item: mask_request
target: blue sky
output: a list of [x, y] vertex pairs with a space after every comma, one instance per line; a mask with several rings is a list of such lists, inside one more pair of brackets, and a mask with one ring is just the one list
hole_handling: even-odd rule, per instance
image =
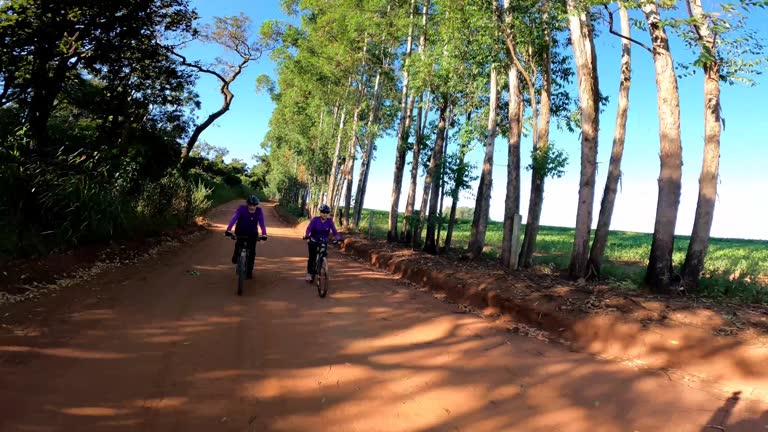
[[[768, 239], [768, 228], [766, 224], [768, 187], [768, 139], [766, 135], [768, 108], [763, 102], [768, 98], [768, 78], [758, 77], [758, 87], [722, 86], [722, 105], [726, 126], [722, 134], [720, 182], [712, 236], [724, 237]], [[633, 47], [633, 72], [626, 142], [622, 169], [623, 179], [613, 218], [612, 229], [647, 232], [653, 231], [657, 192], [659, 140], [654, 71], [651, 55], [638, 47]], [[231, 110], [203, 134], [202, 140], [230, 149], [230, 156], [250, 161], [251, 155], [263, 152], [260, 145], [266, 132], [273, 105], [268, 96], [255, 91], [255, 78], [263, 72], [275, 76], [274, 64], [265, 56], [256, 64], [252, 64], [233, 86], [235, 97]], [[703, 144], [703, 115], [702, 78], [699, 74], [679, 81], [682, 113], [681, 118], [683, 146], [683, 187], [676, 233], [689, 236], [694, 217]], [[619, 74], [620, 40], [609, 34], [602, 34], [596, 41], [601, 91], [612, 99], [601, 116], [598, 159], [599, 163], [594, 219], [596, 223], [613, 137]], [[544, 225], [573, 226], [575, 221], [579, 175], [579, 136], [555, 130], [551, 138], [569, 155], [570, 161], [565, 177], [547, 182], [542, 220]], [[210, 21], [213, 17], [244, 13], [253, 19], [255, 29], [266, 20], [287, 18], [280, 8], [278, 0], [195, 0], [195, 4], [203, 21]], [[368, 187], [368, 197], [391, 195], [395, 142], [390, 135], [377, 140], [378, 148]], [[506, 178], [506, 140], [500, 137], [496, 144], [491, 217], [496, 220], [502, 219]], [[216, 82], [204, 76], [197, 84], [202, 104], [201, 114], [206, 114], [220, 107], [221, 99]], [[768, 13], [761, 11], [753, 13], [752, 22], [764, 38], [768, 38]], [[221, 53], [210, 47], [194, 47], [188, 51], [196, 59], [211, 60]], [[525, 219], [531, 175], [523, 171], [522, 210]], [[678, 42], [672, 48], [676, 61], [690, 60], [691, 53]], [[365, 207], [387, 209], [389, 200], [373, 200], [368, 198]], [[474, 206], [474, 200], [468, 195], [460, 198], [460, 205]], [[531, 145], [529, 137], [523, 144], [524, 166]], [[648, 34], [635, 30], [633, 36], [642, 41], [648, 41]], [[482, 160], [482, 148], [477, 148], [470, 158]]]

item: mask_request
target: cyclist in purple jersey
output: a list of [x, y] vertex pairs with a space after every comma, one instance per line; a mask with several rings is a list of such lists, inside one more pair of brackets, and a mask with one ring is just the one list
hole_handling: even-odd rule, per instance
[[317, 241], [327, 242], [330, 234], [332, 232], [337, 242], [342, 239], [338, 233], [333, 220], [329, 217], [331, 210], [327, 204], [322, 204], [319, 209], [320, 215], [313, 218], [307, 227], [305, 237], [310, 239], [308, 244], [309, 254], [307, 265], [307, 270], [306, 281], [311, 282], [316, 271], [314, 264], [317, 256]]
[[248, 247], [249, 257], [246, 272], [246, 278], [251, 279], [253, 271], [255, 256], [255, 250], [259, 227], [261, 228], [262, 236], [266, 239], [267, 233], [262, 208], [259, 207], [260, 200], [255, 196], [250, 196], [246, 201], [246, 205], [241, 205], [235, 212], [225, 232], [230, 233], [234, 225], [237, 239], [232, 258], [232, 263], [236, 264], [242, 247]]

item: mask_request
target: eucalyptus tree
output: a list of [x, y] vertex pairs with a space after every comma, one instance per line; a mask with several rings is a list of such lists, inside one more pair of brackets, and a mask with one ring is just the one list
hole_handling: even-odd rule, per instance
[[[628, 11], [625, 2], [617, 2], [620, 23], [621, 51], [620, 81], [617, 102], [617, 109], [612, 148], [608, 171], [597, 224], [590, 252], [589, 261], [590, 270], [595, 272], [596, 276], [600, 275], [618, 188], [621, 177], [621, 166], [626, 135], [626, 128], [629, 106], [629, 93], [631, 82], [631, 29]], [[609, 31], [615, 34], [614, 25], [614, 12], [607, 6]]]
[[[404, 54], [402, 61], [402, 86], [400, 102], [400, 114], [396, 139], [397, 144], [393, 179], [393, 183], [388, 223], [387, 239], [392, 242], [398, 239], [398, 230], [397, 225], [402, 184], [405, 168], [406, 153], [408, 149], [408, 143], [413, 117], [413, 111], [416, 98], [414, 92], [409, 93], [411, 58], [413, 47], [417, 4], [415, 0], [411, 0], [408, 18], [408, 30]], [[424, 0], [422, 15], [423, 21], [419, 43], [419, 51], [422, 57], [426, 42], [426, 28], [429, 9], [430, 5], [429, 0]], [[406, 220], [413, 210], [413, 199], [409, 194], [410, 211], [406, 210]], [[419, 134], [417, 130], [416, 138], [417, 142], [415, 146], [418, 152]], [[413, 167], [417, 167], [418, 154], [415, 155]], [[404, 222], [404, 232], [406, 229], [406, 222]], [[415, 185], [411, 190], [415, 192]]]
[[[565, 27], [564, 3], [545, 0], [529, 0], [521, 2], [513, 2], [504, 0], [504, 14], [496, 14], [503, 31], [508, 60], [511, 64], [508, 74], [510, 83], [517, 83], [522, 76], [531, 115], [533, 148], [531, 154], [531, 190], [524, 236], [518, 260], [520, 265], [526, 267], [532, 265], [544, 197], [544, 185], [546, 177], [559, 177], [563, 175], [567, 159], [566, 155], [549, 142], [550, 122], [553, 116], [570, 128], [571, 98], [566, 88], [572, 74], [562, 50], [565, 44], [562, 40]], [[514, 97], [510, 97], [511, 105], [508, 111], [511, 135], [509, 151], [507, 197], [505, 201], [505, 224], [510, 228], [505, 244], [510, 244], [512, 222], [519, 207], [519, 166], [517, 130], [522, 130], [523, 114], [517, 115], [517, 90], [509, 89]], [[514, 251], [508, 250], [503, 256], [504, 265], [515, 261], [509, 257]]]
[[503, 231], [501, 253], [501, 262], [503, 267], [514, 270], [518, 267], [518, 250], [512, 247], [517, 244], [516, 231], [515, 220], [520, 212], [521, 178], [521, 156], [520, 149], [522, 136], [524, 108], [523, 97], [521, 90], [520, 74], [514, 62], [510, 62], [507, 73], [508, 95], [508, 104], [507, 111], [508, 115], [506, 132], [508, 141], [507, 162], [507, 176], [503, 223]]
[[[507, 82], [508, 86], [507, 129], [508, 150], [507, 159], [507, 176], [503, 225], [503, 233], [501, 253], [501, 263], [505, 268], [516, 269], [518, 260], [518, 250], [512, 248], [518, 239], [512, 237], [517, 235], [515, 228], [515, 220], [520, 211], [521, 179], [521, 156], [520, 149], [523, 126], [523, 119], [525, 107], [521, 90], [520, 69], [518, 69], [518, 62], [513, 59], [508, 59]], [[509, 29], [513, 19], [510, 7], [510, 0], [503, 0], [504, 14], [499, 16], [499, 21], [503, 21], [504, 28]], [[509, 30], [505, 30], [505, 41], [508, 48], [508, 56], [515, 54], [514, 36], [516, 32]]]
[[659, 6], [656, 1], [642, 3], [642, 10], [646, 18], [648, 30], [652, 41], [652, 49], [656, 75], [660, 144], [660, 174], [658, 180], [658, 197], [653, 237], [645, 281], [656, 291], [667, 291], [670, 287], [673, 279], [672, 256], [674, 245], [674, 235], [680, 201], [682, 168], [682, 150], [680, 120], [680, 103], [678, 85], [665, 22], [661, 16]]
[[755, 69], [766, 61], [764, 41], [754, 30], [748, 27], [748, 17], [755, 9], [768, 7], [768, 2], [740, 1], [720, 4], [719, 10], [706, 12], [700, 0], [686, 0], [688, 19], [681, 20], [682, 34], [688, 45], [698, 51], [693, 66], [701, 68], [703, 73], [704, 115], [704, 143], [702, 167], [699, 179], [699, 190], [691, 237], [681, 273], [684, 286], [693, 289], [698, 288], [699, 279], [703, 271], [714, 214], [719, 174], [720, 138], [725, 122], [721, 116], [720, 91], [720, 81], [731, 84], [739, 82], [754, 84], [749, 75], [760, 72]]
[[[402, 230], [401, 237], [408, 244], [412, 230], [409, 226], [414, 211], [419, 169], [418, 168], [418, 163], [424, 143], [424, 129], [426, 126], [429, 109], [430, 98], [428, 94], [426, 96], [423, 88], [418, 97], [418, 105], [412, 150], [412, 164], [410, 173], [409, 190], [406, 201], [405, 214]], [[422, 11], [422, 18], [419, 37], [419, 54], [423, 64], [424, 56], [424, 52], [427, 41], [427, 27], [428, 23], [430, 0], [424, 0]], [[406, 124], [406, 129], [410, 129], [412, 122], [413, 110], [416, 99], [414, 90], [409, 100], [408, 109], [408, 118], [411, 122]]]
[[495, 49], [493, 7], [491, 2], [479, 0], [466, 1], [452, 0], [440, 0], [435, 2], [437, 12], [433, 19], [435, 23], [433, 42], [428, 48], [425, 57], [432, 65], [428, 75], [428, 88], [438, 112], [435, 142], [430, 163], [430, 187], [424, 250], [430, 253], [437, 253], [437, 241], [436, 237], [438, 213], [442, 187], [441, 180], [446, 132], [449, 127], [461, 101], [473, 94], [474, 83], [481, 82], [483, 87], [489, 86], [490, 67]]
[[476, 22], [474, 43], [478, 45], [476, 49], [484, 51], [486, 55], [473, 60], [478, 64], [475, 68], [481, 65], [488, 64], [490, 78], [488, 86], [489, 90], [487, 126], [485, 140], [485, 152], [480, 180], [476, 196], [476, 201], [468, 250], [469, 257], [473, 259], [481, 255], [484, 247], [487, 225], [489, 218], [493, 170], [493, 159], [498, 128], [499, 90], [500, 85], [499, 81], [501, 41], [500, 37], [501, 33], [496, 22], [499, 6], [496, 0], [484, 2], [473, 14], [473, 22]]
[[579, 93], [581, 136], [581, 171], [579, 185], [577, 213], [573, 249], [569, 267], [570, 276], [574, 278], [585, 278], [589, 271], [589, 244], [591, 235], [592, 215], [596, 180], [599, 124], [599, 83], [597, 71], [597, 57], [594, 42], [594, 33], [589, 3], [575, 0], [567, 0], [567, 7], [572, 47], [577, 68]]
[[[392, 65], [396, 60], [399, 41], [406, 27], [407, 1], [367, 0], [361, 3], [355, 0], [342, 0], [331, 2], [314, 0], [286, 1], [284, 7], [293, 15], [301, 18], [301, 24], [297, 29], [285, 24], [273, 24], [272, 28], [278, 28], [282, 44], [272, 55], [279, 67], [278, 79], [273, 98], [276, 104], [264, 146], [281, 145], [297, 157], [297, 163], [306, 173], [306, 194], [313, 205], [322, 201], [333, 205], [335, 214], [340, 211], [345, 225], [359, 221], [377, 138], [390, 127], [393, 92]], [[354, 168], [360, 149], [362, 156], [357, 186], [354, 191]]]
[[[410, 12], [404, 8], [400, 9], [398, 2], [386, 3], [386, 9], [381, 9], [376, 15], [378, 26], [375, 30], [372, 40], [379, 54], [376, 62], [375, 75], [371, 92], [368, 117], [364, 133], [365, 146], [362, 150], [359, 179], [355, 197], [353, 225], [357, 226], [361, 220], [369, 173], [375, 149], [375, 142], [382, 132], [388, 130], [393, 122], [392, 113], [393, 109], [388, 107], [394, 105], [396, 89], [392, 66], [402, 35], [405, 31], [406, 23], [408, 28], [408, 40], [405, 45], [412, 43], [412, 23], [414, 2], [410, 1]], [[403, 64], [403, 86], [407, 87], [408, 82], [407, 63], [410, 49], [407, 45], [404, 55]], [[403, 108], [402, 104], [403, 100], [401, 92], [401, 104], [399, 116], [402, 123]], [[411, 126], [407, 119], [400, 129]]]
[[[479, 121], [473, 121], [474, 110], [470, 107], [465, 114], [465, 119], [457, 133], [458, 149], [450, 157], [446, 170], [447, 175], [445, 180], [450, 191], [451, 205], [449, 213], [448, 222], [444, 244], [445, 250], [451, 247], [457, 212], [458, 204], [461, 192], [469, 190], [471, 183], [479, 178], [471, 173], [475, 168], [474, 164], [466, 160], [467, 154], [471, 152], [479, 141], [478, 138], [483, 138], [484, 132]], [[479, 115], [474, 117], [480, 119]]]

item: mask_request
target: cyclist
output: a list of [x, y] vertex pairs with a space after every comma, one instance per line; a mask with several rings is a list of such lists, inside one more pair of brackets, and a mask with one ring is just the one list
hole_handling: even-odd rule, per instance
[[242, 247], [247, 247], [249, 254], [246, 270], [246, 278], [251, 280], [254, 266], [256, 241], [258, 236], [258, 228], [261, 227], [262, 240], [267, 240], [267, 233], [262, 208], [259, 207], [260, 201], [257, 196], [251, 196], [246, 199], [246, 204], [239, 207], [235, 212], [226, 230], [226, 235], [232, 235], [231, 230], [234, 225], [237, 238], [234, 251], [232, 258], [232, 263], [236, 264]]
[[333, 221], [329, 216], [331, 212], [331, 208], [327, 204], [322, 204], [319, 208], [320, 215], [313, 218], [306, 229], [305, 238], [311, 239], [308, 243], [309, 253], [307, 268], [306, 282], [311, 282], [316, 271], [315, 266], [315, 262], [317, 255], [318, 241], [327, 242], [330, 233], [332, 232], [336, 240], [340, 242], [341, 238], [337, 231]]

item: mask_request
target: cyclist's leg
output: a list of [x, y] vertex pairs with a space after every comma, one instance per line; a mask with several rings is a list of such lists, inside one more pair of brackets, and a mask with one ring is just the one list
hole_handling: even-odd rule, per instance
[[316, 244], [310, 241], [308, 244], [308, 250], [309, 254], [307, 264], [307, 273], [313, 276], [316, 272], [316, 267], [317, 249], [318, 249]]
[[246, 246], [248, 249], [248, 259], [246, 271], [246, 278], [252, 278], [253, 271], [255, 258], [256, 240], [255, 238], [248, 238]]

